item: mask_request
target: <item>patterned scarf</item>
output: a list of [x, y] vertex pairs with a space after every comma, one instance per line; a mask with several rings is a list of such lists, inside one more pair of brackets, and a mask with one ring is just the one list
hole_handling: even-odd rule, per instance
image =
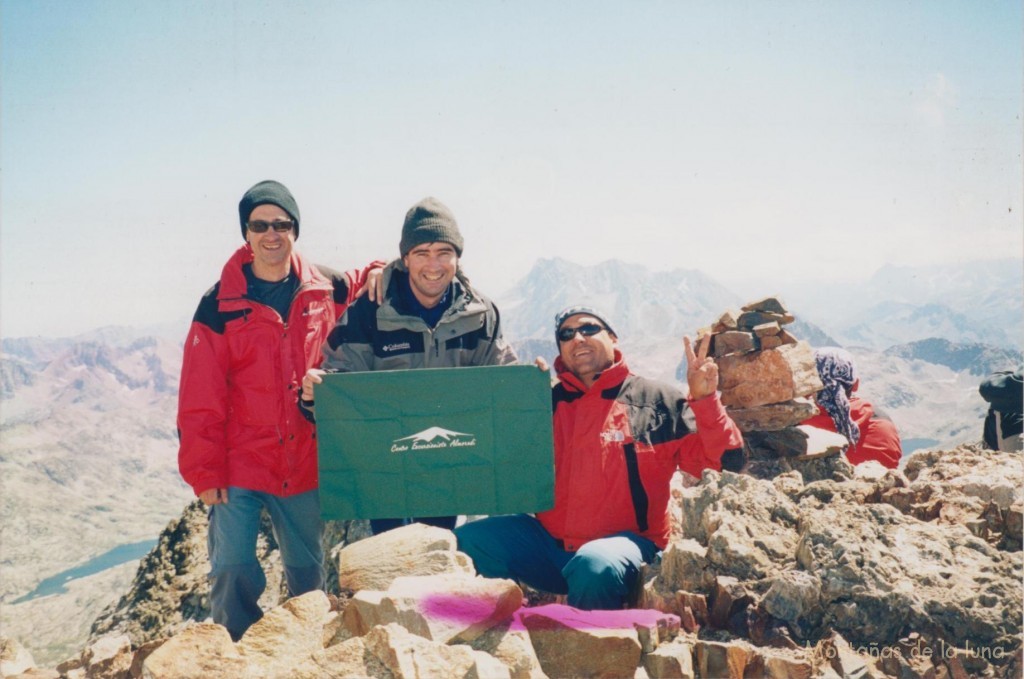
[[838, 432], [843, 435], [854, 445], [860, 440], [860, 428], [852, 421], [850, 413], [851, 406], [846, 391], [852, 388], [857, 379], [852, 355], [844, 349], [828, 347], [815, 350], [815, 356], [818, 372], [824, 387], [816, 396], [817, 403], [826, 410], [834, 422]]

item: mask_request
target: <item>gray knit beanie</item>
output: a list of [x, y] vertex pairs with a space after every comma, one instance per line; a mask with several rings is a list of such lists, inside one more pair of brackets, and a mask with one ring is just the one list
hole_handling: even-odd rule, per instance
[[273, 204], [284, 210], [292, 219], [295, 223], [295, 239], [299, 237], [299, 211], [296, 200], [285, 186], [277, 181], [266, 180], [256, 184], [245, 193], [239, 204], [239, 213], [243, 238], [246, 238], [247, 223], [253, 210], [260, 205], [267, 204]]
[[462, 256], [464, 241], [455, 219], [450, 210], [434, 197], [427, 197], [416, 204], [406, 213], [399, 249], [403, 257], [413, 248], [424, 243], [443, 242], [451, 244], [455, 249], [458, 256]]

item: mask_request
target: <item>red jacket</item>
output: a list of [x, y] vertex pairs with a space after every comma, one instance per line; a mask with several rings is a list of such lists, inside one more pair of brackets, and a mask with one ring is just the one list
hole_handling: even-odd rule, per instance
[[[900, 438], [895, 424], [881, 413], [876, 413], [872, 404], [853, 396], [849, 399], [851, 406], [851, 418], [860, 428], [860, 437], [856, 446], [848, 449], [846, 454], [849, 462], [856, 465], [871, 460], [876, 460], [886, 467], [894, 469], [898, 467], [902, 454]], [[834, 422], [829, 414], [819, 405], [819, 414], [801, 423], [834, 432], [837, 431]]]
[[725, 450], [742, 447], [742, 435], [725, 411], [716, 394], [688, 403], [680, 391], [669, 385], [633, 375], [616, 349], [614, 365], [602, 373], [589, 390], [556, 359], [560, 382], [553, 390], [555, 467], [555, 507], [536, 516], [548, 531], [571, 552], [589, 541], [624, 531], [640, 534], [664, 549], [670, 534], [669, 514], [670, 480], [677, 467], [698, 477], [705, 468], [721, 470], [720, 458]]
[[300, 413], [297, 404], [305, 371], [321, 364], [321, 346], [340, 315], [362, 287], [368, 270], [340, 273], [316, 266], [295, 251], [291, 256], [291, 270], [300, 282], [290, 307], [287, 322], [272, 308], [246, 298], [247, 285], [242, 266], [253, 261], [252, 248], [247, 244], [235, 252], [223, 269], [220, 281], [202, 298], [185, 342], [178, 405], [179, 471], [197, 495], [208, 489], [235, 486], [285, 497], [317, 488], [318, 482], [315, 428]]

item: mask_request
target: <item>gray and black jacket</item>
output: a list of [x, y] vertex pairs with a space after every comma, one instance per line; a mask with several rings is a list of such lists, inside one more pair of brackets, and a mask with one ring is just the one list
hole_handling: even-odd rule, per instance
[[[435, 328], [431, 328], [418, 316], [404, 312], [398, 277], [408, 276], [407, 270], [400, 259], [392, 262], [384, 269], [381, 284], [386, 292], [384, 302], [378, 305], [365, 296], [350, 305], [329, 335], [323, 348], [324, 360], [321, 367], [328, 372], [359, 372], [385, 370], [505, 365], [515, 363], [517, 359], [515, 352], [503, 337], [498, 310], [494, 303], [474, 289], [460, 271], [456, 276], [453, 301]], [[311, 414], [310, 404], [301, 402], [304, 413]]]

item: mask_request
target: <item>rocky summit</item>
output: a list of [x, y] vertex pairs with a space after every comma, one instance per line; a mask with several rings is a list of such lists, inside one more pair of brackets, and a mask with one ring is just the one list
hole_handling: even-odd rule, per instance
[[673, 489], [673, 535], [659, 563], [648, 568], [630, 609], [582, 612], [512, 581], [479, 578], [449, 531], [417, 524], [369, 538], [364, 522], [337, 522], [327, 532], [333, 546], [330, 589], [287, 600], [281, 588], [279, 555], [271, 534], [265, 529], [258, 548], [271, 585], [263, 601], [266, 615], [235, 644], [223, 628], [208, 621], [204, 510], [194, 503], [161, 534], [159, 544], [141, 564], [131, 590], [97, 620], [87, 648], [55, 668], [37, 668], [18, 640], [2, 639], [0, 669], [5, 677], [185, 678], [206, 677], [505, 677], [520, 679], [547, 677], [773, 677], [791, 679], [815, 677], [1020, 677], [1022, 668], [1022, 516], [1024, 480], [1020, 457], [964, 445], [952, 450], [915, 452], [901, 472], [870, 463], [816, 479], [794, 469], [765, 480], [742, 474], [706, 472], [697, 483], [679, 477]]

